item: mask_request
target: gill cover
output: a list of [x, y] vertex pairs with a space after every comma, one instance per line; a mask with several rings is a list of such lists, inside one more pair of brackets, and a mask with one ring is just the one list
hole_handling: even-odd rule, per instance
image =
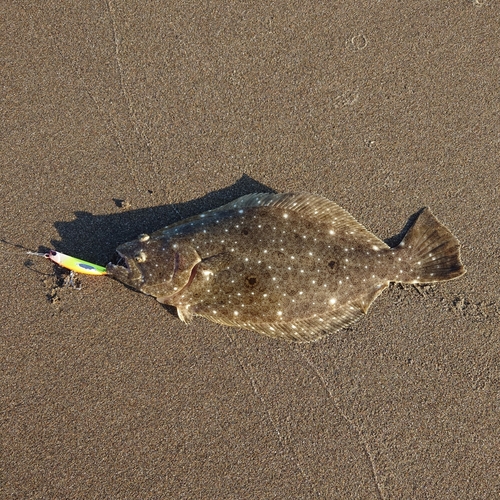
[[196, 273], [196, 265], [202, 260], [197, 251], [190, 244], [173, 244], [174, 256], [173, 261], [173, 272], [169, 288], [159, 286], [155, 288], [155, 293], [146, 292], [156, 297], [159, 302], [164, 303], [168, 303], [171, 297], [179, 293], [191, 283]]

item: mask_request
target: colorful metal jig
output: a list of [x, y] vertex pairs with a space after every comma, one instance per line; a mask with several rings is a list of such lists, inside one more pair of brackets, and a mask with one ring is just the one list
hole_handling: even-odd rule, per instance
[[61, 266], [77, 273], [95, 275], [103, 275], [107, 274], [105, 267], [101, 266], [85, 261], [76, 258], [54, 250], [50, 250], [49, 252], [45, 253], [28, 252], [28, 254], [33, 255], [42, 256], [49, 259], [55, 263]]

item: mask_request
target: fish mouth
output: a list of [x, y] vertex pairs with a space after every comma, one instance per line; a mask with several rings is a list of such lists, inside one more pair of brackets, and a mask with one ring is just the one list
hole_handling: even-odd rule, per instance
[[115, 251], [111, 260], [106, 267], [107, 272], [118, 279], [122, 280], [129, 276], [131, 269], [129, 265], [125, 256], [118, 251]]
[[133, 289], [142, 291], [141, 289], [143, 281], [143, 277], [141, 271], [137, 266], [134, 259], [127, 256], [117, 250], [112, 259], [107, 265], [106, 268], [108, 275], [127, 286], [131, 287]]
[[126, 269], [126, 270], [130, 270], [130, 268], [125, 257], [119, 251], [115, 251], [113, 255], [111, 260], [108, 265], [112, 265], [114, 267], [122, 267]]

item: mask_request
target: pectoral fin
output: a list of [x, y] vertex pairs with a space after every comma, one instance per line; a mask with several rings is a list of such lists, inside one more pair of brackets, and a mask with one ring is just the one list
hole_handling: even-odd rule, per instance
[[177, 313], [179, 317], [180, 320], [187, 324], [191, 322], [193, 318], [193, 313], [189, 310], [189, 306], [178, 306], [177, 309]]

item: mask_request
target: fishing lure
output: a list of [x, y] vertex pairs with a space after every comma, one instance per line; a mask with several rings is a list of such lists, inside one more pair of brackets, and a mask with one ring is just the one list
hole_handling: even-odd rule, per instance
[[72, 271], [83, 274], [96, 275], [103, 275], [107, 274], [106, 268], [65, 254], [54, 250], [50, 250], [46, 253], [26, 252], [31, 255], [42, 256], [49, 259], [59, 265]]

